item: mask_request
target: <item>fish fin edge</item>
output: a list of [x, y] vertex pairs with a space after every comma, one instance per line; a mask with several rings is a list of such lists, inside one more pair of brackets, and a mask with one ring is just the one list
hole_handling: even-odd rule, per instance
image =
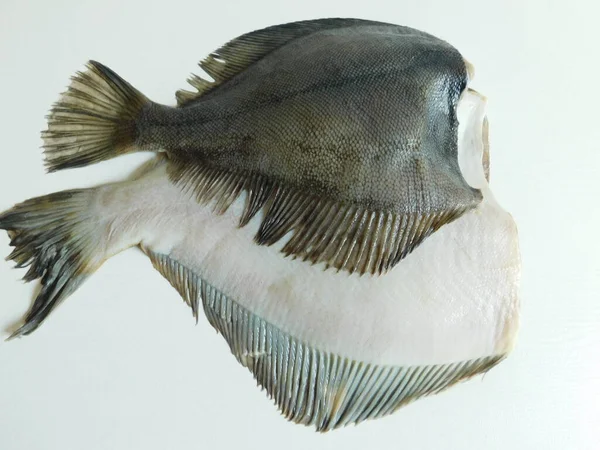
[[6, 258], [15, 262], [17, 268], [30, 267], [23, 279], [27, 282], [40, 279], [41, 287], [22, 325], [8, 339], [30, 334], [38, 328], [58, 305], [69, 296], [102, 264], [104, 257], [99, 245], [93, 222], [87, 211], [92, 202], [94, 189], [79, 189], [59, 192], [27, 200], [0, 214], [0, 228], [7, 231], [11, 240], [10, 244], [15, 250]]
[[407, 366], [378, 365], [359, 361], [319, 349], [298, 339], [246, 309], [205, 281], [190, 269], [168, 256], [145, 249], [154, 266], [172, 285], [189, 305], [195, 305], [195, 316], [201, 304], [210, 324], [223, 336], [235, 358], [252, 373], [259, 387], [264, 389], [286, 419], [292, 422], [313, 427], [320, 433], [388, 415], [422, 397], [439, 393], [458, 383], [488, 371], [502, 361], [507, 355], [503, 354], [446, 364]]
[[320, 31], [346, 27], [359, 24], [368, 25], [388, 25], [382, 23], [356, 19], [332, 18], [293, 22], [269, 27], [244, 34], [232, 40], [213, 52], [198, 64], [214, 81], [210, 81], [197, 75], [192, 74], [187, 81], [196, 91], [179, 90], [176, 94], [177, 101], [179, 107], [185, 107], [237, 75], [270, 53], [296, 39], [301, 38]]
[[245, 206], [240, 219], [240, 226], [246, 226], [259, 211], [263, 211], [260, 226], [255, 237], [256, 244], [269, 246], [290, 237], [280, 250], [287, 256], [295, 257], [313, 264], [324, 263], [326, 269], [331, 267], [351, 273], [378, 275], [390, 270], [442, 226], [451, 222], [475, 206], [462, 204], [446, 210], [421, 213], [402, 213], [394, 211], [377, 210], [365, 205], [326, 199], [316, 195], [303, 193], [298, 189], [275, 182], [262, 175], [230, 172], [205, 165], [192, 164], [187, 161], [172, 159], [169, 166], [170, 179], [185, 190], [192, 190], [200, 204], [213, 203], [216, 214], [223, 214], [244, 190], [247, 194]]
[[122, 154], [139, 150], [135, 146], [137, 135], [136, 120], [143, 108], [151, 103], [149, 99], [109, 68], [96, 61], [89, 61], [86, 66], [86, 70], [73, 76], [67, 90], [53, 106], [47, 118], [47, 130], [42, 132], [46, 168], [50, 172], [69, 168], [82, 167], [118, 156]]

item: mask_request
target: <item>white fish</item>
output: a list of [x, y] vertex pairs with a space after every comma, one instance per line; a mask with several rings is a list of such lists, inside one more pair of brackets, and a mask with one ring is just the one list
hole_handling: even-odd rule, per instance
[[[8, 230], [14, 250], [10, 256], [19, 267], [30, 266], [25, 280], [41, 279], [42, 288], [23, 325], [13, 336], [29, 335], [71, 293], [108, 258], [128, 248], [139, 246], [191, 307], [197, 319], [202, 306], [210, 323], [225, 337], [236, 359], [250, 370], [288, 419], [323, 431], [385, 415], [422, 396], [438, 392], [493, 367], [512, 351], [518, 327], [520, 261], [516, 225], [490, 193], [486, 99], [466, 86], [472, 69], [449, 44], [413, 29], [370, 22], [334, 19], [282, 25], [242, 36], [213, 54], [202, 66], [216, 79], [213, 85], [194, 77], [199, 93], [180, 93], [178, 109], [154, 104], [109, 69], [95, 62], [76, 78], [51, 113], [45, 139], [50, 170], [86, 165], [145, 147], [160, 153], [130, 180], [96, 188], [65, 191], [25, 201], [0, 215], [0, 228]], [[315, 77], [328, 83], [315, 85], [286, 71], [287, 64], [309, 65], [317, 59], [339, 55], [340, 61]], [[398, 54], [390, 70], [373, 70], [373, 61], [390, 55]], [[381, 98], [362, 96], [369, 86], [405, 95]], [[265, 79], [286, 79], [275, 88], [255, 83], [258, 72]], [[267, 151], [252, 147], [255, 142], [282, 144]], [[354, 58], [367, 46], [371, 61]], [[314, 93], [350, 85], [332, 95]], [[243, 115], [252, 108], [254, 121]], [[279, 116], [281, 128], [271, 125]], [[316, 127], [317, 119], [328, 126]]]

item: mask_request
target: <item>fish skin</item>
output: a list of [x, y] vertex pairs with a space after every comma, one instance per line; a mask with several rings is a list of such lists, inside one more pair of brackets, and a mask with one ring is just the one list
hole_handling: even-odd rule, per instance
[[[489, 161], [484, 97], [465, 87], [473, 72], [454, 48], [429, 34], [389, 24], [337, 19], [289, 24], [271, 28], [284, 36], [290, 30], [308, 32], [275, 46], [260, 57], [250, 51], [238, 74], [214, 64], [238, 43], [215, 52], [202, 64], [216, 80], [212, 85], [196, 82], [203, 92], [179, 95], [178, 109], [155, 104], [107, 67], [91, 61], [51, 111], [44, 138], [49, 170], [87, 165], [146, 147], [162, 153], [127, 181], [86, 189], [76, 189], [27, 200], [0, 215], [0, 229], [7, 230], [14, 250], [8, 258], [29, 269], [25, 281], [40, 279], [42, 287], [23, 324], [11, 337], [25, 336], [36, 330], [59, 303], [77, 289], [105, 260], [130, 247], [140, 247], [198, 315], [201, 304], [211, 325], [224, 335], [234, 356], [252, 372], [288, 419], [324, 431], [390, 413], [420, 397], [438, 392], [495, 366], [513, 349], [518, 327], [520, 258], [514, 221], [496, 202], [489, 188]], [[333, 263], [339, 272], [325, 270], [331, 262], [325, 258], [283, 259], [282, 254], [293, 240], [303, 239], [326, 254], [337, 237], [350, 265]], [[307, 194], [319, 200], [285, 226], [321, 228], [323, 234], [288, 235], [282, 225], [291, 205], [309, 205]], [[277, 244], [269, 248], [252, 241], [263, 229], [276, 230]], [[356, 276], [381, 267], [395, 269], [379, 276]], [[379, 251], [394, 240], [394, 253]], [[352, 218], [346, 228], [339, 225], [343, 215]], [[247, 35], [259, 41], [265, 30]]]
[[153, 103], [146, 106], [135, 123], [138, 131], [137, 145], [144, 148], [158, 148], [189, 165], [200, 165], [247, 174], [258, 174], [302, 191], [310, 191], [337, 201], [363, 205], [370, 209], [406, 213], [447, 210], [458, 205], [473, 207], [481, 200], [481, 193], [465, 184], [457, 164], [456, 134], [458, 126], [455, 111], [458, 100], [467, 83], [467, 67], [459, 52], [442, 40], [395, 25], [353, 22], [350, 26], [319, 31], [292, 41], [272, 52], [229, 80], [181, 108], [171, 108]]

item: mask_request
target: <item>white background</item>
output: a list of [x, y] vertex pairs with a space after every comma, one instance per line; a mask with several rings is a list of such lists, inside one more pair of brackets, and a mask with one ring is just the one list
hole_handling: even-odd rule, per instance
[[[489, 97], [492, 147], [492, 186], [498, 199], [514, 216], [519, 227], [523, 260], [522, 297], [522, 325], [517, 348], [508, 360], [487, 374], [435, 397], [424, 399], [389, 417], [323, 435], [284, 420], [204, 319], [195, 327], [189, 309], [140, 252], [132, 249], [110, 260], [35, 333], [24, 339], [0, 343], [0, 449], [219, 449], [223, 448], [304, 449], [600, 449], [600, 247], [598, 242], [600, 182], [599, 45], [597, 2], [522, 0], [491, 2], [479, 0], [305, 1], [294, 4], [276, 1], [88, 1], [0, 0], [0, 211], [31, 196], [120, 179], [148, 156], [137, 154], [92, 167], [45, 176], [43, 171], [39, 133], [45, 126], [44, 115], [75, 70], [92, 57], [108, 65], [154, 100], [170, 104], [199, 59], [232, 37], [264, 26], [303, 19], [335, 16], [368, 18], [417, 27], [452, 42], [476, 67], [475, 87]], [[34, 287], [17, 281], [25, 273], [0, 263], [0, 329], [3, 337], [27, 310]], [[9, 254], [8, 237], [0, 235], [0, 254]]]

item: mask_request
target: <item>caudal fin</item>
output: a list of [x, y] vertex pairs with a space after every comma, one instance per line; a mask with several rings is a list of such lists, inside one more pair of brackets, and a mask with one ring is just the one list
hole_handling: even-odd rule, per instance
[[101, 231], [89, 211], [93, 201], [94, 189], [84, 189], [60, 192], [28, 200], [0, 214], [0, 229], [7, 230], [11, 240], [10, 244], [14, 249], [7, 259], [15, 261], [17, 267], [30, 267], [23, 280], [30, 281], [40, 278], [42, 287], [29, 312], [26, 317], [25, 322], [10, 338], [29, 334], [35, 330], [58, 304], [78, 288], [102, 263], [105, 259], [102, 236], [98, 235]]
[[44, 144], [47, 170], [51, 172], [67, 168], [79, 167], [105, 160], [136, 150], [135, 143], [137, 136], [135, 122], [141, 110], [150, 103], [149, 99], [110, 69], [94, 60], [87, 63], [87, 70], [76, 74], [67, 90], [53, 107], [48, 117], [48, 129], [42, 133]]

